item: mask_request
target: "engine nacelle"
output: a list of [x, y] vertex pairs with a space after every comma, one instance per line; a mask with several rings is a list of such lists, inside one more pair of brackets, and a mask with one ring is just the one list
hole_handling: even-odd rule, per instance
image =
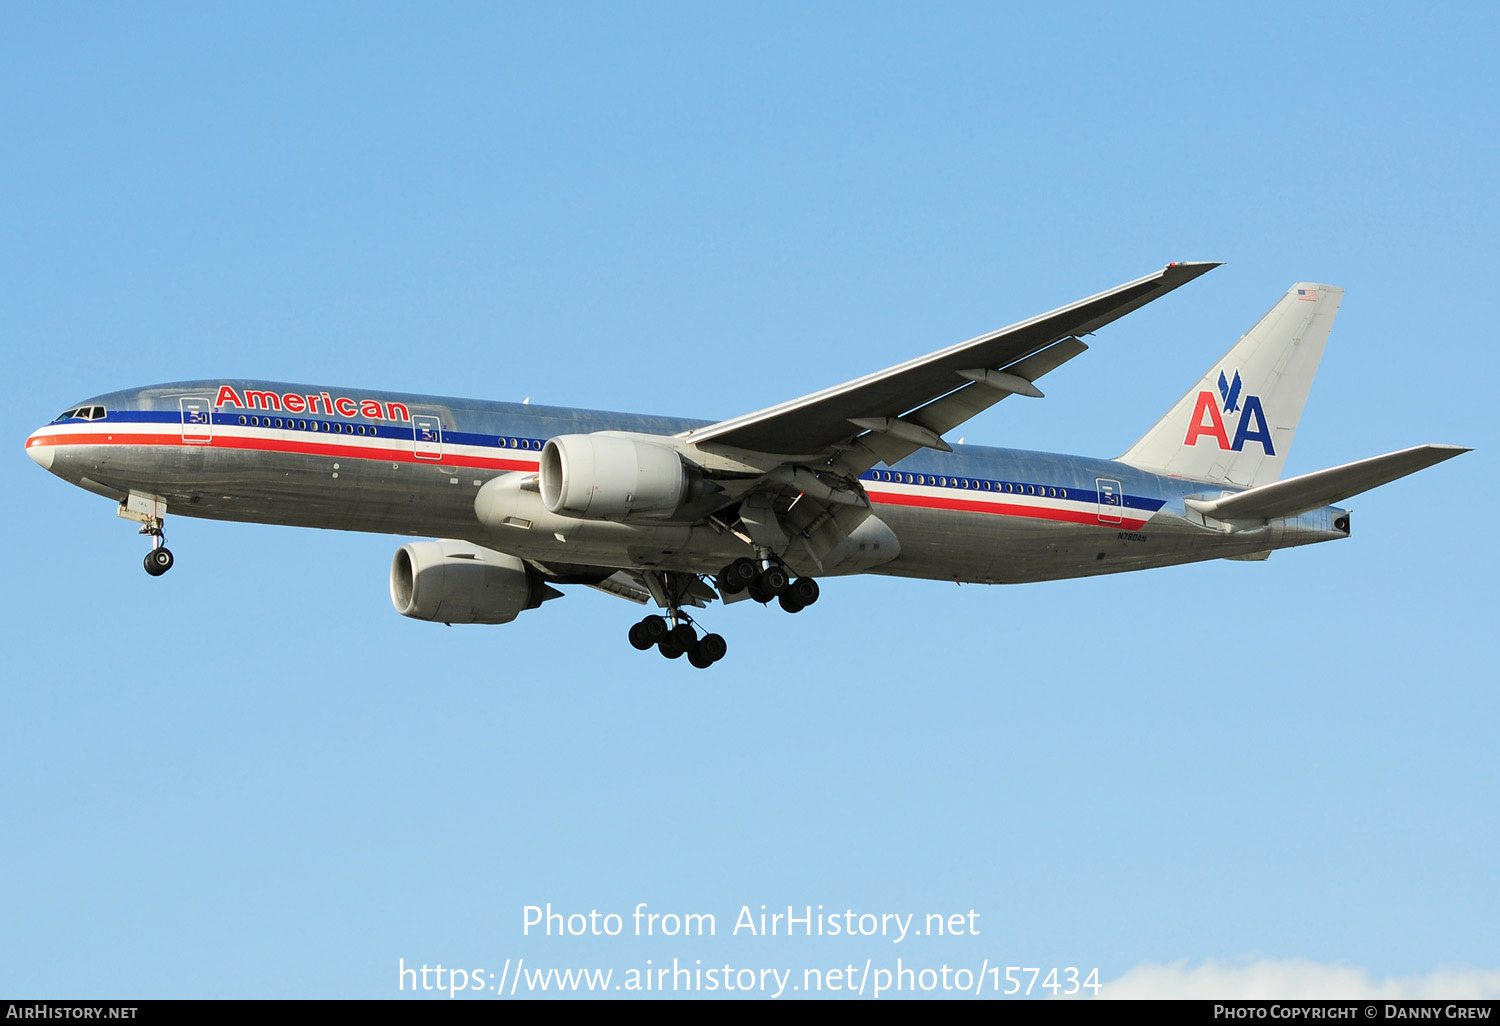
[[390, 578], [391, 599], [397, 611], [411, 618], [452, 624], [457, 623], [503, 624], [514, 620], [521, 611], [539, 606], [545, 600], [562, 594], [539, 580], [518, 558], [461, 541], [443, 540], [406, 544], [395, 553]]
[[554, 514], [587, 519], [625, 522], [635, 520], [667, 520], [705, 489], [706, 481], [699, 469], [688, 466], [677, 452], [669, 447], [629, 437], [605, 434], [555, 436], [546, 443], [540, 460], [539, 485], [544, 506]]

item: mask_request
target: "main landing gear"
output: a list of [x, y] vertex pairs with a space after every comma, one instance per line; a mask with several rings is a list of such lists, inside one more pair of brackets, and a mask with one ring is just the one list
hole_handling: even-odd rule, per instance
[[763, 568], [754, 560], [743, 556], [729, 564], [717, 575], [716, 583], [722, 593], [729, 594], [747, 591], [750, 598], [764, 605], [775, 599], [786, 612], [796, 613], [816, 602], [819, 596], [819, 586], [814, 579], [806, 577], [793, 579], [786, 567], [771, 561]]
[[677, 610], [670, 610], [674, 623], [670, 625], [667, 619], [655, 614], [649, 615], [629, 629], [629, 640], [636, 649], [644, 651], [654, 646], [670, 660], [686, 655], [694, 667], [704, 669], [723, 658], [727, 651], [727, 644], [721, 635], [712, 633], [699, 637], [692, 623]]
[[[655, 647], [667, 658], [676, 659], [685, 655], [693, 666], [703, 669], [724, 658], [728, 645], [722, 636], [712, 633], [699, 636], [690, 618], [677, 605], [682, 596], [662, 589], [653, 589], [659, 604], [666, 607], [668, 616], [648, 615], [629, 629], [629, 640], [633, 647], [642, 651]], [[728, 565], [715, 576], [714, 582], [723, 596], [747, 591], [750, 597], [763, 604], [776, 600], [784, 610], [795, 613], [816, 602], [819, 596], [819, 586], [813, 578], [793, 578], [785, 566], [768, 558], [761, 561], [741, 557]]]

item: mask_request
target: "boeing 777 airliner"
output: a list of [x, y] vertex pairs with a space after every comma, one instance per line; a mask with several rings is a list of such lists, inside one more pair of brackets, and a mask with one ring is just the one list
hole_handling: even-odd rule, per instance
[[685, 609], [748, 598], [796, 613], [819, 599], [818, 577], [865, 573], [983, 583], [1019, 583], [1111, 573], [1217, 558], [1260, 560], [1276, 549], [1347, 537], [1351, 514], [1336, 503], [1469, 450], [1428, 444], [1281, 481], [1281, 471], [1342, 296], [1336, 286], [1297, 283], [1134, 445], [1116, 460], [949, 444], [943, 435], [1008, 396], [1041, 397], [1035, 381], [1088, 348], [1080, 339], [1218, 265], [1176, 262], [1156, 273], [973, 340], [758, 412], [714, 422], [317, 386], [228, 379], [172, 383], [104, 394], [72, 406], [26, 440], [29, 456], [52, 473], [111, 500], [152, 539], [145, 570], [159, 576], [175, 562], [164, 542], [165, 514], [439, 538], [402, 545], [393, 559], [389, 590], [399, 613], [432, 622], [502, 624], [562, 593], [553, 586], [583, 584], [662, 609], [630, 627], [630, 643], [704, 668], [726, 655], [724, 638], [699, 631]]

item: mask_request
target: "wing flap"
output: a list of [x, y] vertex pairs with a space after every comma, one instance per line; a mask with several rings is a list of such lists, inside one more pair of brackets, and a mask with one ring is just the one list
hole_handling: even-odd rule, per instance
[[[904, 418], [940, 436], [1013, 394], [1021, 394], [976, 382], [972, 382], [915, 410]], [[921, 447], [891, 434], [871, 434], [860, 438], [855, 448], [839, 458], [838, 464], [856, 477], [878, 463], [894, 465]], [[1087, 350], [1087, 345], [1078, 339], [1070, 336], [1006, 368], [1005, 372], [1027, 382], [1034, 381]]]
[[1185, 504], [1203, 515], [1226, 521], [1259, 521], [1292, 516], [1327, 506], [1447, 460], [1470, 450], [1459, 446], [1429, 444], [1403, 450], [1257, 487], [1215, 500], [1187, 499]]

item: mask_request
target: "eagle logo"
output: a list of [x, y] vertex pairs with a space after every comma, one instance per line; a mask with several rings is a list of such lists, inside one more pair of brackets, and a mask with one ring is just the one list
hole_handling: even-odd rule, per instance
[[1238, 402], [1242, 387], [1241, 376], [1237, 370], [1231, 384], [1227, 379], [1222, 369], [1218, 381], [1218, 389], [1224, 404], [1223, 408], [1225, 413], [1237, 412], [1239, 408]]

